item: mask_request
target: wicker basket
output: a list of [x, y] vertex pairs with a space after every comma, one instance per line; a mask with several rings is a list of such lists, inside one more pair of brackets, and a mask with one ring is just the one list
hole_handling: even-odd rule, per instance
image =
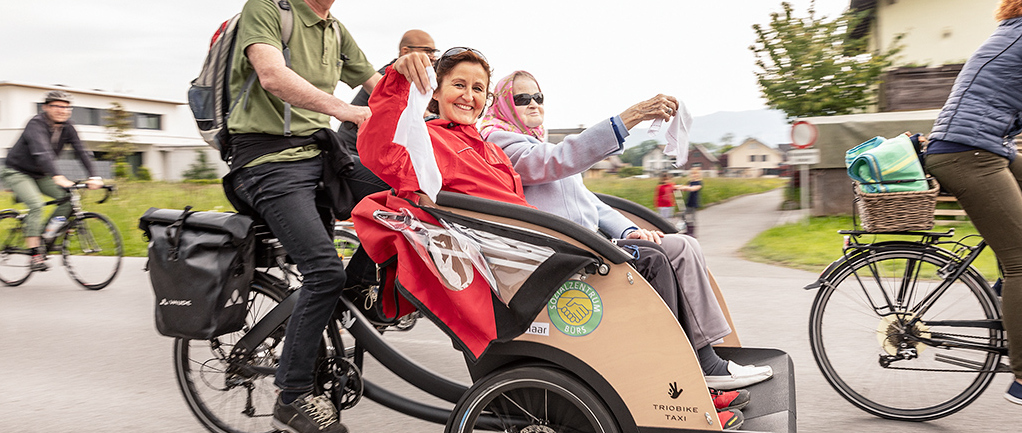
[[924, 191], [898, 192], [884, 193], [865, 193], [858, 182], [854, 182], [856, 209], [860, 215], [862, 228], [870, 232], [890, 232], [924, 230], [932, 229], [934, 225], [934, 214], [936, 203], [936, 198], [940, 189], [939, 185], [935, 179], [927, 178], [931, 189]]

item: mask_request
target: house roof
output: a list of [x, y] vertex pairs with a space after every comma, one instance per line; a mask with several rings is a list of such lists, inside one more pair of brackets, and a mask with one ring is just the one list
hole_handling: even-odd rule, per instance
[[719, 160], [712, 152], [707, 149], [701, 144], [697, 143], [693, 143], [692, 146], [696, 148], [706, 159], [717, 164]]
[[15, 81], [4, 80], [0, 82], [0, 87], [6, 86], [32, 88], [43, 90], [62, 90], [78, 94], [84, 94], [142, 101], [163, 103], [177, 105], [185, 105], [187, 102], [172, 100], [152, 98], [120, 93], [110, 92], [98, 89], [82, 89], [59, 85], [47, 85]]

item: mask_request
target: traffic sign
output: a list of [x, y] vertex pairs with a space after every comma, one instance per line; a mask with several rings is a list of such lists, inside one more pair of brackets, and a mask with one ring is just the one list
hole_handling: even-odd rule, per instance
[[794, 149], [787, 152], [788, 164], [795, 165], [808, 165], [820, 163], [820, 149]]
[[793, 124], [791, 134], [792, 142], [792, 146], [798, 149], [805, 149], [811, 147], [815, 142], [818, 136], [818, 130], [816, 126], [807, 121], [798, 121]]

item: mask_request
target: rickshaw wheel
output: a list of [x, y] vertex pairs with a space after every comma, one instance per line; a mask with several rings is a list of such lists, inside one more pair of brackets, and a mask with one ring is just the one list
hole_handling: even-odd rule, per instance
[[620, 431], [612, 414], [595, 392], [577, 378], [554, 367], [544, 367], [528, 366], [495, 372], [473, 385], [456, 406], [448, 423], [447, 432], [464, 433], [482, 430], [533, 432], [563, 431], [603, 433], [616, 433]]

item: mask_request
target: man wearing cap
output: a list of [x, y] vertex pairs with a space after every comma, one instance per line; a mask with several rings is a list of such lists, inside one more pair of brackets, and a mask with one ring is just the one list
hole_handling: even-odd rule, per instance
[[[45, 247], [41, 247], [40, 237], [43, 230], [42, 209], [46, 201], [43, 195], [58, 199], [67, 196], [67, 188], [75, 184], [59, 171], [54, 163], [67, 144], [71, 146], [89, 174], [86, 184], [90, 189], [97, 189], [103, 186], [102, 177], [96, 175], [92, 162], [91, 153], [84, 148], [73, 125], [69, 120], [72, 113], [72, 95], [59, 89], [47, 93], [42, 108], [43, 112], [30, 119], [20, 137], [9, 151], [0, 178], [30, 210], [23, 221], [27, 247], [34, 249], [31, 264], [32, 271], [42, 271], [48, 269], [45, 260]], [[64, 203], [56, 208], [50, 217], [67, 216], [71, 213], [71, 203]]]

